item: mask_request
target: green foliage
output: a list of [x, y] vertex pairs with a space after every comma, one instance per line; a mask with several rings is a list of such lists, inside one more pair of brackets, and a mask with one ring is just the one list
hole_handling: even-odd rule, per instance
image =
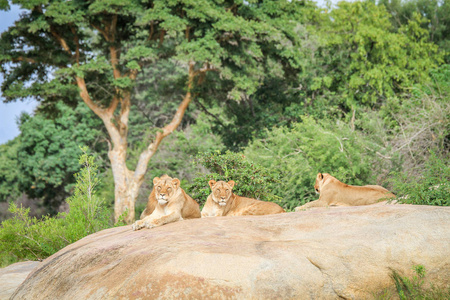
[[391, 276], [394, 282], [396, 294], [395, 297], [387, 290], [383, 291], [382, 294], [377, 296], [376, 299], [393, 299], [408, 300], [412, 299], [417, 300], [440, 300], [449, 299], [450, 295], [450, 288], [439, 288], [431, 284], [427, 287], [425, 283], [426, 271], [425, 267], [422, 265], [416, 265], [412, 267], [415, 273], [411, 279], [405, 276], [401, 276], [397, 271], [393, 270]]
[[88, 235], [100, 230], [110, 227], [110, 213], [106, 207], [104, 201], [99, 198], [96, 194], [96, 189], [99, 182], [98, 175], [98, 170], [93, 157], [86, 154], [87, 148], [83, 148], [83, 153], [80, 158], [79, 163], [84, 167], [76, 176], [77, 182], [74, 193], [67, 201], [69, 205], [69, 213], [61, 213], [54, 217], [49, 216], [45, 216], [40, 219], [33, 217], [29, 217], [29, 208], [18, 207], [14, 203], [10, 203], [9, 211], [14, 214], [13, 218], [3, 221], [0, 228], [0, 262], [10, 262], [14, 260], [41, 260], [51, 255], [66, 246]]
[[366, 110], [356, 114], [355, 127], [381, 147], [373, 149], [379, 158], [378, 163], [374, 164], [372, 170], [382, 182], [391, 177], [389, 173], [393, 172], [407, 173], [409, 178], [419, 178], [423, 176], [423, 172], [427, 169], [425, 165], [429, 163], [431, 151], [443, 159], [448, 156], [450, 149], [450, 103], [448, 99], [450, 92], [450, 74], [448, 65], [443, 65], [431, 72], [432, 81], [427, 84], [417, 85], [411, 88], [411, 93], [400, 97], [390, 98], [379, 111], [372, 111]]
[[302, 122], [293, 125], [291, 130], [285, 127], [275, 128], [263, 139], [254, 140], [244, 151], [245, 156], [251, 161], [255, 162], [272, 171], [281, 173], [282, 183], [274, 188], [273, 192], [282, 198], [284, 206], [290, 210], [308, 201], [317, 199], [313, 188], [315, 179], [318, 172], [329, 173], [345, 183], [358, 185], [373, 183], [371, 168], [371, 158], [365, 146], [371, 144], [366, 139], [350, 129], [347, 125], [340, 122], [334, 124], [330, 121], [317, 121], [310, 117], [304, 117]]
[[72, 191], [75, 181], [73, 174], [79, 170], [78, 158], [81, 153], [79, 145], [85, 145], [99, 154], [104, 154], [106, 150], [106, 143], [102, 142], [101, 138], [104, 134], [98, 128], [101, 121], [95, 117], [84, 104], [74, 109], [67, 106], [60, 102], [56, 105], [59, 115], [53, 119], [49, 119], [39, 112], [33, 117], [26, 114], [21, 116], [19, 127], [21, 131], [19, 138], [16, 157], [17, 171], [20, 175], [19, 181], [19, 187], [22, 192], [26, 192], [29, 197], [42, 199], [49, 212], [54, 214], [61, 203]]
[[[391, 24], [391, 16], [383, 6], [377, 6], [371, 1], [357, 1], [349, 2], [341, 1], [336, 8], [331, 10], [311, 9], [305, 7], [299, 10], [298, 21], [292, 30], [296, 37], [295, 42], [299, 51], [296, 56], [299, 68], [294, 70], [288, 66], [282, 66], [281, 76], [276, 75], [281, 65], [274, 65], [254, 93], [238, 102], [223, 101], [228, 123], [217, 123], [217, 129], [228, 149], [239, 151], [255, 138], [264, 138], [266, 134], [265, 129], [270, 129], [274, 126], [291, 126], [294, 122], [299, 122], [302, 115], [310, 115], [316, 118], [331, 118], [344, 120], [349, 123], [354, 111], [379, 109], [392, 98], [400, 98], [409, 91], [411, 86], [419, 83], [428, 84], [430, 70], [442, 63], [442, 53], [438, 52], [438, 47], [429, 40], [429, 33], [423, 26], [425, 19], [419, 14], [411, 15], [407, 22], [398, 27]], [[310, 18], [305, 18], [304, 14], [309, 14]]]
[[[281, 78], [286, 69], [299, 67], [301, 52], [297, 51], [296, 30], [298, 24], [306, 17], [313, 6], [309, 2], [293, 1], [283, 2], [269, 1], [260, 3], [235, 1], [164, 1], [145, 2], [131, 1], [96, 1], [92, 2], [80, 1], [43, 1], [32, 5], [27, 1], [15, 1], [25, 11], [15, 25], [3, 34], [0, 40], [0, 68], [6, 77], [1, 89], [7, 101], [33, 96], [47, 104], [61, 101], [74, 103], [78, 101], [75, 77], [86, 79], [91, 99], [105, 106], [111, 102], [114, 91], [119, 94], [129, 91], [133, 92], [135, 70], [144, 70], [155, 63], [172, 58], [181, 63], [186, 70], [189, 63], [194, 63], [196, 72], [203, 77], [207, 70], [218, 72], [221, 79], [232, 83], [227, 93], [230, 98], [240, 100], [248, 94], [253, 94], [266, 76], [275, 75]], [[111, 57], [112, 52], [117, 55], [117, 60]]]
[[394, 26], [398, 28], [408, 23], [409, 20], [413, 18], [413, 15], [418, 13], [426, 19], [419, 25], [425, 30], [429, 31], [429, 40], [440, 46], [441, 52], [445, 52], [446, 58], [446, 62], [450, 63], [450, 1], [446, 0], [380, 0], [377, 3], [386, 7], [387, 11], [391, 14], [391, 20]]
[[235, 181], [236, 185], [233, 189], [233, 193], [240, 196], [259, 199], [266, 201], [271, 201], [279, 203], [281, 199], [272, 193], [271, 186], [280, 183], [279, 174], [275, 171], [271, 171], [256, 164], [247, 159], [243, 154], [235, 153], [228, 151], [223, 154], [219, 151], [214, 152], [198, 154], [194, 163], [202, 166], [211, 172], [207, 174], [204, 173], [194, 179], [192, 184], [188, 186], [187, 190], [193, 198], [203, 205], [211, 192], [208, 182], [212, 179], [216, 181], [222, 180], [227, 182], [231, 180]]
[[412, 177], [406, 172], [398, 172], [392, 174], [393, 191], [399, 196], [402, 203], [426, 205], [450, 206], [450, 161], [449, 157], [439, 157], [432, 151], [429, 159], [421, 171], [421, 175]]
[[9, 142], [0, 146], [0, 202], [14, 199], [20, 195], [19, 181], [20, 179], [20, 173], [18, 169], [17, 153], [19, 145], [18, 139], [17, 138]]
[[442, 56], [438, 51], [438, 47], [428, 41], [428, 32], [419, 26], [425, 20], [419, 15], [415, 15], [405, 24], [397, 30], [393, 26], [390, 21], [390, 16], [383, 6], [377, 6], [371, 1], [363, 1], [347, 2], [341, 1], [336, 8], [326, 14], [322, 14], [318, 17], [317, 32], [320, 38], [320, 43], [317, 49], [317, 55], [308, 66], [307, 72], [300, 75], [306, 88], [306, 95], [312, 103], [320, 100], [313, 100], [319, 96], [334, 102], [330, 109], [341, 104], [344, 114], [358, 106], [377, 107], [388, 98], [402, 92], [413, 84], [419, 82], [425, 82], [428, 78], [428, 71], [442, 62]]

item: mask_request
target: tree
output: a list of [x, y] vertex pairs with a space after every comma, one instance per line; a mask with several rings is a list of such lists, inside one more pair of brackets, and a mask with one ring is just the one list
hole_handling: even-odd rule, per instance
[[352, 3], [343, 1], [338, 4], [338, 8], [318, 15], [316, 20], [317, 26], [316, 32], [321, 39], [313, 58], [301, 75], [304, 93], [309, 102], [315, 102], [324, 95], [326, 101], [333, 101], [339, 111], [335, 114], [353, 112], [358, 106], [372, 108], [382, 106], [388, 98], [394, 97], [404, 92], [414, 84], [420, 82], [426, 82], [429, 78], [429, 71], [442, 62], [442, 56], [438, 51], [438, 46], [428, 41], [428, 31], [420, 27], [424, 20], [420, 15], [414, 15], [408, 22], [397, 29], [392, 25], [389, 14], [383, 6], [377, 6], [370, 1]]
[[16, 138], [0, 146], [0, 202], [6, 201], [14, 198], [20, 195], [19, 183], [20, 175], [18, 168], [17, 154], [17, 150], [19, 146], [19, 142], [17, 138]]
[[[81, 1], [16, 0], [25, 11], [15, 25], [2, 35], [0, 42], [0, 65], [5, 78], [2, 88], [3, 94], [7, 101], [35, 97], [45, 106], [62, 100], [72, 104], [80, 98], [103, 122], [109, 137], [108, 155], [114, 176], [115, 190], [115, 219], [128, 210], [127, 223], [134, 222], [134, 205], [149, 162], [163, 140], [178, 127], [190, 102], [196, 93], [195, 89], [211, 76], [221, 78], [233, 84], [227, 95], [234, 99], [241, 99], [254, 92], [267, 73], [278, 72], [282, 77], [283, 67], [299, 67], [294, 30], [305, 2], [250, 1], [246, 2], [193, 0], [167, 1], [107, 1], [103, 0]], [[141, 154], [134, 171], [129, 169], [126, 164], [127, 156], [130, 109], [133, 103], [134, 87], [137, 83], [138, 75], [150, 65], [165, 59], [174, 59], [182, 63], [186, 71], [184, 93], [171, 120], [162, 127], [155, 127], [151, 141]], [[9, 4], [4, 0], [0, 4], [0, 8], [7, 9]]]
[[407, 24], [413, 18], [415, 13], [419, 14], [424, 18], [424, 22], [421, 23], [421, 27], [429, 31], [429, 40], [438, 45], [445, 54], [447, 63], [450, 62], [450, 0], [409, 0], [405, 1], [399, 0], [380, 0], [377, 5], [383, 5], [391, 15], [392, 22], [397, 29]]
[[410, 92], [411, 86], [418, 83], [426, 83], [429, 79], [429, 71], [442, 62], [442, 54], [430, 39], [424, 18], [416, 14], [397, 27], [392, 24], [390, 15], [383, 6], [378, 6], [369, 1], [352, 3], [343, 1], [334, 10], [318, 9], [311, 9], [310, 18], [303, 20], [295, 30], [300, 51], [299, 59], [301, 67], [293, 72], [284, 71], [283, 79], [267, 76], [254, 94], [238, 102], [225, 101], [225, 111], [228, 122], [217, 122], [217, 132], [220, 133], [226, 146], [234, 151], [246, 146], [253, 139], [266, 137], [266, 129], [281, 125], [290, 127], [296, 122], [301, 122], [302, 115], [311, 115], [317, 118], [336, 118], [347, 119], [355, 129], [356, 124], [355, 119], [360, 118], [363, 111], [382, 108], [393, 98], [401, 98], [402, 94]]
[[[55, 108], [58, 112], [54, 119], [47, 119], [44, 114], [39, 112], [34, 117], [23, 113], [19, 121], [20, 135], [16, 154], [17, 162], [17, 170], [20, 175], [18, 180], [20, 191], [25, 192], [29, 197], [42, 199], [44, 205], [51, 214], [56, 214], [61, 203], [72, 193], [75, 182], [74, 174], [80, 170], [78, 159], [82, 152], [79, 146], [88, 146], [92, 151], [101, 155], [105, 153], [107, 149], [104, 139], [104, 134], [99, 128], [101, 123], [87, 107], [81, 105], [73, 109], [62, 103], [57, 103]], [[103, 163], [100, 167], [105, 168], [107, 164]]]

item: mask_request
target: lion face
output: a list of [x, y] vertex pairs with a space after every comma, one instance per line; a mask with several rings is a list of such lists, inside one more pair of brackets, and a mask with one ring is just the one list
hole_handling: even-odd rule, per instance
[[160, 205], [164, 205], [168, 203], [177, 190], [179, 189], [180, 183], [179, 179], [175, 178], [172, 178], [166, 175], [165, 175], [160, 178], [156, 177], [153, 180], [155, 192], [156, 199]]
[[318, 173], [316, 179], [314, 187], [315, 189], [315, 191], [318, 195], [320, 192], [320, 191], [323, 181], [323, 175], [322, 173]]
[[231, 179], [228, 183], [223, 181], [219, 181], [217, 182], [213, 180], [209, 180], [209, 184], [212, 191], [212, 198], [214, 202], [221, 206], [226, 206], [226, 205], [232, 194], [232, 190], [235, 184], [236, 183], [232, 180]]

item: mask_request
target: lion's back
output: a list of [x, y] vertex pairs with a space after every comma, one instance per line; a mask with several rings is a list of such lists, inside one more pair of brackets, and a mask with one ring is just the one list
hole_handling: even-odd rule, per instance
[[[375, 204], [384, 199], [393, 198], [396, 196], [390, 192], [386, 189], [381, 186], [375, 185], [360, 186], [342, 185], [337, 185], [335, 186], [327, 186], [327, 190], [325, 194], [331, 194], [338, 195], [337, 200], [336, 198], [337, 205], [349, 205], [354, 206]], [[337, 190], [331, 190], [331, 188], [339, 189]]]
[[183, 207], [181, 211], [182, 219], [200, 218], [201, 216], [200, 208], [198, 203], [191, 197], [182, 189], [182, 193], [180, 195], [180, 201], [184, 201]]
[[147, 216], [151, 215], [155, 209], [157, 205], [157, 202], [155, 194], [155, 191], [154, 188], [149, 196], [148, 201], [146, 207], [142, 213], [141, 212], [140, 218], [141, 220]]
[[235, 210], [229, 211], [227, 215], [231, 216], [248, 215], [264, 215], [282, 213], [286, 211], [283, 208], [277, 204], [272, 202], [263, 201], [244, 197], [236, 196], [236, 199], [233, 201], [237, 201]]

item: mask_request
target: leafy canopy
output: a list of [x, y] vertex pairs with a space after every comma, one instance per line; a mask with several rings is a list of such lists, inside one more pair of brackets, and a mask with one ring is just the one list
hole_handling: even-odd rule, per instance
[[318, 94], [337, 93], [342, 100], [337, 100], [350, 109], [354, 108], [358, 105], [373, 107], [384, 103], [386, 99], [402, 92], [416, 82], [426, 82], [430, 70], [442, 61], [442, 54], [438, 52], [438, 47], [428, 40], [429, 32], [420, 26], [426, 20], [418, 14], [414, 14], [410, 20], [397, 29], [392, 25], [389, 14], [383, 6], [378, 6], [370, 1], [345, 2], [341, 1], [337, 8], [326, 14], [319, 14], [317, 33], [321, 39], [320, 45], [317, 49], [317, 54], [311, 66], [311, 77], [307, 74], [301, 74], [309, 83], [308, 88], [312, 94]]
[[300, 19], [305, 18], [303, 11], [311, 6], [299, 1], [285, 2], [267, 1], [260, 3], [256, 1], [195, 1], [191, 0], [175, 1], [39, 1], [17, 0], [16, 3], [26, 10], [18, 21], [0, 38], [0, 70], [6, 75], [1, 89], [7, 102], [32, 96], [44, 102], [66, 101], [72, 104], [76, 101], [78, 89], [74, 84], [77, 77], [86, 80], [91, 98], [102, 105], [107, 105], [111, 100], [111, 95], [124, 93], [134, 86], [135, 74], [156, 61], [170, 57], [184, 63], [194, 62], [200, 75], [203, 71], [214, 71], [220, 73], [221, 79], [233, 81], [233, 88], [228, 92], [231, 98], [240, 99], [246, 94], [254, 93], [264, 77], [271, 73], [281, 74], [286, 66], [299, 67], [299, 54], [295, 29]]

